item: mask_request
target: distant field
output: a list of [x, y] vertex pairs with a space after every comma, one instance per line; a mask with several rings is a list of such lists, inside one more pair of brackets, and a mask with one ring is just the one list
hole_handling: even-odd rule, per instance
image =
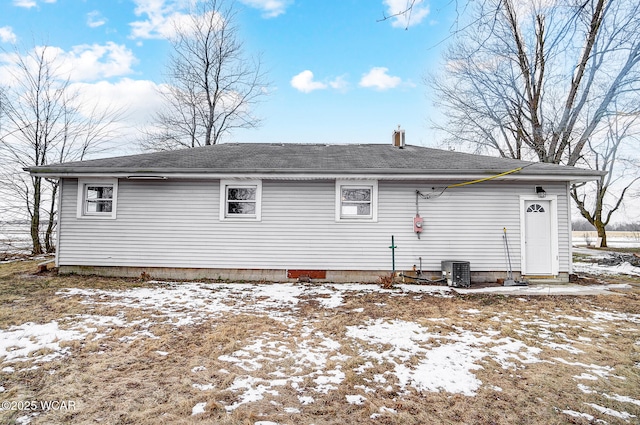
[[29, 225], [26, 223], [0, 223], [0, 253], [12, 253], [24, 251], [29, 249], [30, 245]]
[[[608, 238], [619, 238], [640, 240], [640, 231], [610, 231], [606, 233]], [[597, 231], [573, 231], [572, 233], [574, 237], [578, 236], [579, 237], [584, 237], [586, 234], [590, 237], [597, 237]]]
[[[11, 254], [26, 253], [30, 252], [31, 248], [30, 226], [28, 222], [0, 222], [0, 254]], [[44, 235], [48, 224], [48, 222], [41, 223], [41, 235]]]
[[[607, 243], [609, 247], [625, 248], [640, 247], [640, 231], [612, 231], [607, 233]], [[572, 240], [574, 245], [596, 245], [598, 238], [597, 231], [572, 231]]]

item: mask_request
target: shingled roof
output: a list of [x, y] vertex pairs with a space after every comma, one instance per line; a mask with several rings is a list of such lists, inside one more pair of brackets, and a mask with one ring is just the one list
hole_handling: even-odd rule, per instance
[[306, 173], [314, 175], [335, 174], [457, 175], [471, 175], [496, 174], [523, 167], [517, 174], [537, 176], [545, 175], [564, 176], [568, 180], [600, 176], [601, 172], [552, 164], [527, 162], [511, 159], [463, 153], [409, 145], [400, 148], [385, 144], [348, 144], [342, 145], [320, 144], [271, 144], [233, 143], [171, 151], [167, 151], [25, 168], [32, 173], [53, 176], [96, 174], [112, 175], [127, 174], [141, 176], [147, 175], [198, 174], [279, 174]]

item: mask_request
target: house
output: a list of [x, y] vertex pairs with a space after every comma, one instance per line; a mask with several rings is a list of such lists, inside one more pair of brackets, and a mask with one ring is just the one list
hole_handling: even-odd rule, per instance
[[184, 150], [152, 153], [27, 168], [31, 174], [60, 180], [59, 222], [56, 263], [61, 273], [138, 276], [143, 272], [158, 278], [188, 279], [209, 278], [280, 281], [304, 276], [327, 281], [374, 281], [393, 270], [421, 269], [424, 276], [441, 276], [441, 261], [469, 261], [472, 281], [495, 281], [509, 271], [508, 252], [514, 278], [553, 278], [567, 281], [571, 270], [571, 226], [569, 189], [572, 183], [598, 179], [600, 172], [551, 164], [535, 163], [406, 145], [399, 137], [393, 144], [328, 145], [322, 144], [223, 144]]

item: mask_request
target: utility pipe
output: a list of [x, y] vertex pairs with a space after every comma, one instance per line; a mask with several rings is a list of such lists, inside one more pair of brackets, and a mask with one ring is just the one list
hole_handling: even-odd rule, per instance
[[395, 248], [397, 248], [397, 247], [394, 242], [394, 237], [392, 234], [391, 239], [391, 246], [388, 247], [392, 250], [392, 275], [394, 278], [396, 273], [395, 266]]

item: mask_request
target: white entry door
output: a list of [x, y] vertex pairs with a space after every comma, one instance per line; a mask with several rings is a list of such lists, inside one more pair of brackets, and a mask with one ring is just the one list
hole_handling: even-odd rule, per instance
[[524, 217], [525, 273], [528, 275], [553, 275], [554, 264], [555, 250], [553, 246], [552, 227], [551, 201], [547, 200], [538, 199], [536, 200], [526, 200], [524, 206]]

